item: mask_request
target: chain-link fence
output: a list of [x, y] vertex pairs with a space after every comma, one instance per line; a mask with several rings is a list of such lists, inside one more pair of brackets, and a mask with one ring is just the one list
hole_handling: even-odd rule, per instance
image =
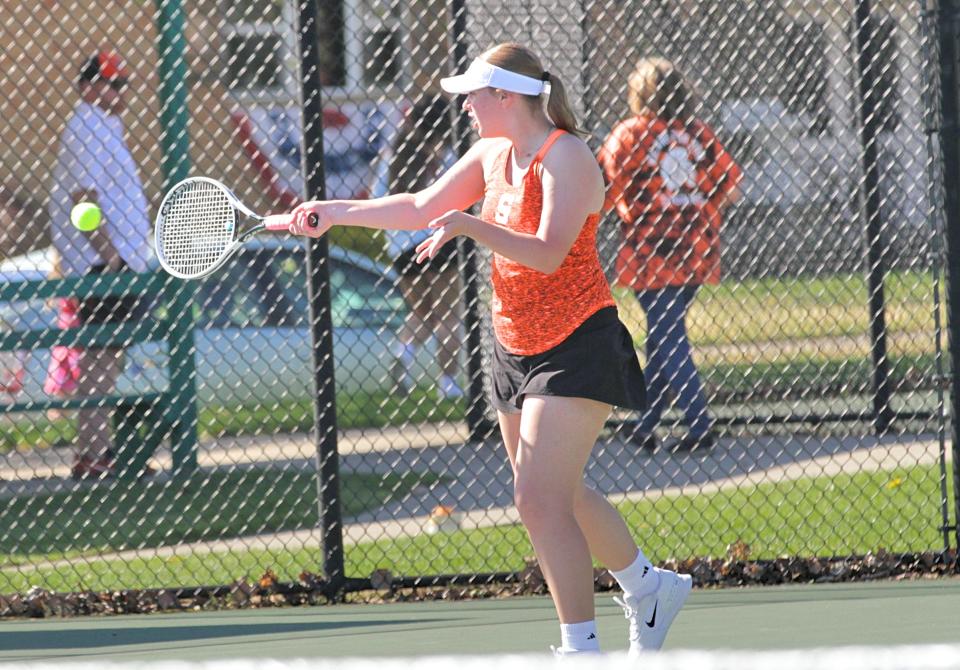
[[[295, 0], [13, 1], [0, 2], [0, 166], [3, 415], [0, 419], [0, 593], [162, 588], [296, 582], [309, 590], [332, 578], [340, 587], [518, 578], [533, 552], [512, 505], [512, 477], [490, 404], [490, 255], [462, 241], [425, 269], [410, 263], [416, 234], [334, 229], [327, 249], [284, 236], [260, 235], [215, 276], [190, 284], [158, 274], [148, 235], [165, 188], [188, 175], [209, 175], [229, 185], [249, 208], [262, 213], [287, 211], [307, 194], [355, 199], [423, 188], [475, 140], [456, 101], [439, 96], [438, 80], [500, 41], [524, 42], [563, 81], [592, 148], [599, 153], [635, 114], [638, 62], [660, 56], [684, 73], [697, 122], [718, 138], [705, 144], [689, 123], [645, 124], [643, 167], [627, 172], [630, 155], [616, 152], [604, 162], [608, 180], [629, 194], [600, 221], [598, 248], [662, 415], [658, 423], [615, 408], [587, 468], [587, 481], [619, 505], [645, 552], [657, 561], [725, 556], [732, 560], [920, 554], [937, 557], [955, 547], [956, 502], [947, 435], [943, 218], [939, 148], [938, 16], [917, 0], [652, 1], [362, 0], [301, 4]], [[649, 283], [654, 262], [690, 266], [668, 256], [692, 236], [689, 209], [708, 210], [721, 274]], [[97, 201], [105, 219], [95, 231], [78, 232], [68, 220], [74, 203]], [[721, 145], [731, 162], [713, 174]], [[687, 341], [693, 358], [675, 359]]]

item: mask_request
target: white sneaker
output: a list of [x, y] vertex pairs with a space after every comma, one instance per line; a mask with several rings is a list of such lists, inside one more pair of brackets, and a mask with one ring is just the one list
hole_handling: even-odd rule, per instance
[[400, 391], [410, 393], [416, 386], [416, 380], [406, 366], [399, 359], [394, 361], [390, 369], [390, 377], [393, 383]]
[[452, 376], [443, 373], [440, 378], [438, 385], [438, 391], [441, 399], [461, 399], [465, 394]]
[[655, 568], [660, 578], [659, 586], [653, 593], [639, 598], [629, 597], [613, 599], [623, 608], [625, 617], [629, 622], [630, 656], [634, 657], [642, 652], [655, 651], [661, 649], [670, 626], [689, 596], [692, 586], [692, 576]]
[[411, 371], [415, 362], [415, 349], [414, 345], [404, 345], [400, 344], [394, 346], [393, 352], [395, 357], [390, 368], [390, 376], [394, 384], [403, 392], [411, 392], [416, 386], [416, 380], [412, 374]]
[[416, 385], [416, 381], [411, 372], [416, 363], [417, 346], [412, 343], [407, 344], [397, 341], [391, 347], [391, 351], [394, 357], [390, 372], [393, 382], [403, 391], [411, 391]]

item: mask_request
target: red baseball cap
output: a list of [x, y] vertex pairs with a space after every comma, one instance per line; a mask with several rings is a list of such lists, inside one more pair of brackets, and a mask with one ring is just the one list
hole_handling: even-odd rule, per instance
[[129, 77], [129, 73], [123, 60], [117, 53], [110, 51], [100, 51], [84, 61], [81, 67], [80, 76], [81, 81], [93, 82], [102, 79], [109, 83], [121, 85], [126, 84]]

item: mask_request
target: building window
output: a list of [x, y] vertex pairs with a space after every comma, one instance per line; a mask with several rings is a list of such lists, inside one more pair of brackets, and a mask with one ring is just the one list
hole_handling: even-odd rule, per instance
[[366, 32], [364, 45], [364, 69], [363, 84], [368, 85], [381, 86], [390, 84], [398, 80], [400, 69], [400, 41], [396, 30], [382, 27]]
[[344, 14], [344, 7], [342, 2], [319, 2], [318, 47], [320, 63], [320, 78], [322, 86], [345, 87], [348, 81], [348, 74], [346, 60], [347, 53]]
[[[343, 0], [319, 3], [318, 42], [321, 81], [324, 86], [350, 91], [360, 87], [384, 87], [399, 82], [403, 72], [402, 35], [399, 3], [384, 0]], [[254, 92], [296, 92], [296, 14], [299, 0], [221, 0], [221, 10], [225, 18], [223, 39], [226, 83], [233, 91]]]
[[237, 89], [280, 89], [281, 78], [279, 54], [281, 41], [278, 35], [257, 35], [251, 36], [235, 35], [228, 38], [226, 47], [228, 51], [228, 69], [227, 76], [230, 88]]
[[[875, 119], [879, 129], [888, 132], [896, 132], [899, 122], [899, 114], [897, 110], [899, 78], [897, 61], [898, 49], [895, 19], [887, 13], [875, 12], [869, 16], [863, 31], [863, 37], [858, 41], [856, 31], [856, 25], [851, 25], [854, 63], [855, 91], [860, 91], [860, 76], [866, 77], [870, 87], [865, 96], [855, 96], [853, 99], [863, 105]], [[860, 56], [859, 49], [863, 49], [869, 55], [869, 69], [864, 73], [860, 72], [859, 60]]]
[[815, 22], [805, 23], [791, 22], [785, 24], [785, 41], [781, 63], [783, 72], [787, 73], [781, 89], [778, 93], [782, 102], [792, 113], [806, 115], [812, 125], [807, 130], [813, 134], [820, 135], [827, 132], [830, 119], [826, 98], [828, 76], [825, 58], [827, 47], [822, 24]]
[[348, 79], [348, 86], [383, 87], [401, 82], [404, 69], [402, 48], [401, 3], [389, 0], [343, 0], [344, 24]]
[[293, 31], [293, 18], [294, 0], [223, 0], [221, 7], [224, 17], [223, 42], [226, 84], [232, 90], [254, 92], [271, 92], [295, 91], [295, 72], [288, 66], [296, 52]]

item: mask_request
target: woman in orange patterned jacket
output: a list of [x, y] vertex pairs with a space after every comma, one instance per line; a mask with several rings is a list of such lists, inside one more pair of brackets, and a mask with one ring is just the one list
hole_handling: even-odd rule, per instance
[[622, 224], [623, 242], [615, 264], [619, 284], [634, 289], [647, 317], [645, 376], [650, 403], [633, 434], [633, 442], [652, 450], [658, 445], [654, 432], [666, 404], [668, 387], [685, 416], [689, 431], [676, 445], [678, 449], [707, 451], [715, 442], [703, 387], [693, 361], [685, 325], [686, 312], [700, 284], [718, 283], [720, 276], [720, 232], [722, 211], [739, 197], [740, 170], [718, 141], [712, 130], [695, 116], [697, 102], [677, 66], [663, 58], [642, 58], [629, 80], [629, 105], [634, 116], [616, 125], [598, 156], [608, 183], [607, 207], [615, 207]]
[[[500, 44], [476, 58], [464, 74], [440, 80], [445, 92], [465, 95], [463, 106], [480, 138], [451, 169], [423, 190], [365, 201], [304, 202], [295, 211], [290, 233], [319, 236], [334, 225], [356, 225], [384, 229], [432, 229], [432, 235], [417, 247], [419, 263], [434, 258], [456, 237], [464, 234], [492, 250], [494, 351], [492, 368], [493, 396], [506, 452], [514, 474], [514, 501], [532, 542], [561, 622], [561, 656], [595, 652], [600, 649], [595, 618], [591, 553], [612, 572], [625, 593], [620, 602], [629, 621], [630, 649], [633, 654], [660, 649], [670, 626], [691, 591], [691, 577], [654, 567], [637, 545], [628, 526], [606, 497], [584, 482], [584, 468], [613, 404], [641, 412], [645, 404], [644, 379], [630, 336], [618, 314], [597, 253], [595, 236], [604, 200], [604, 181], [593, 153], [581, 138], [560, 79], [546, 71], [531, 50], [516, 44]], [[479, 217], [463, 211], [482, 200]], [[320, 217], [314, 229], [304, 225], [310, 213]]]

